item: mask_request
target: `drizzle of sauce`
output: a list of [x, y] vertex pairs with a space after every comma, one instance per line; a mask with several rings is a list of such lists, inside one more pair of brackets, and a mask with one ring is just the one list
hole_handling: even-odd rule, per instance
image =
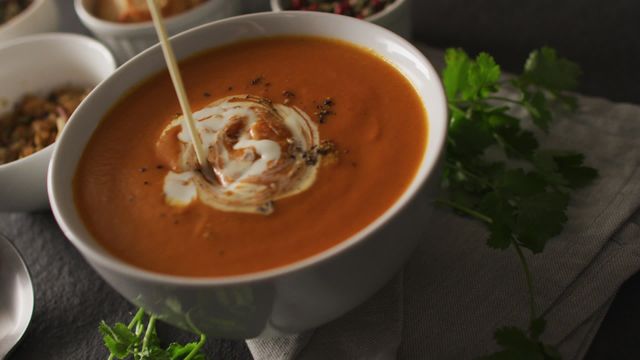
[[182, 117], [176, 118], [165, 128], [156, 144], [156, 153], [170, 169], [164, 180], [163, 190], [166, 202], [173, 206], [185, 206], [198, 199], [210, 207], [224, 211], [269, 214], [273, 211], [272, 201], [302, 192], [313, 184], [317, 171], [317, 164], [309, 164], [303, 155], [319, 145], [319, 137], [316, 124], [299, 108], [274, 103], [266, 99], [250, 95], [233, 95], [213, 102], [193, 114], [203, 144], [208, 150], [208, 159], [213, 168], [217, 182], [207, 182], [197, 169], [197, 163], [188, 132], [182, 130]]

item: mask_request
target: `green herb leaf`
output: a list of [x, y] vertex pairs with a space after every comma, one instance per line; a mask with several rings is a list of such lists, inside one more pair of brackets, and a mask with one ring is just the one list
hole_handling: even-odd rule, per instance
[[99, 325], [99, 330], [103, 337], [103, 342], [110, 352], [112, 354], [119, 359], [124, 359], [132, 353], [134, 347], [138, 345], [139, 339], [125, 324], [117, 323], [112, 327], [108, 326], [103, 320]]
[[573, 90], [577, 88], [578, 82], [578, 77], [582, 74], [578, 65], [566, 59], [559, 58], [555, 50], [547, 47], [544, 47], [539, 50], [533, 51], [526, 62], [522, 79], [527, 83], [539, 86], [550, 90], [559, 91]]
[[496, 186], [500, 189], [502, 193], [514, 198], [531, 196], [532, 195], [542, 193], [545, 189], [546, 185], [543, 179], [531, 172], [527, 173], [522, 169], [518, 168], [519, 169], [509, 169], [500, 174], [496, 181]]
[[544, 150], [537, 152], [534, 156], [533, 162], [542, 176], [552, 185], [577, 189], [587, 185], [597, 178], [598, 174], [597, 170], [589, 167], [583, 166], [584, 160], [584, 155], [570, 151]]
[[537, 91], [532, 93], [526, 94], [523, 100], [523, 104], [530, 114], [534, 123], [540, 128], [546, 132], [548, 132], [550, 123], [552, 118], [551, 111], [550, 113], [545, 95], [541, 91]]
[[484, 214], [490, 217], [493, 221], [489, 225], [490, 235], [487, 241], [488, 246], [495, 249], [506, 249], [511, 245], [513, 224], [515, 220], [513, 216], [513, 210], [510, 204], [496, 192], [491, 192], [483, 198], [479, 206], [479, 210]]
[[445, 59], [447, 66], [443, 73], [443, 81], [446, 90], [446, 94], [449, 99], [454, 99], [458, 98], [460, 91], [468, 87], [468, 69], [470, 64], [470, 60], [468, 56], [464, 51], [457, 49], [447, 49], [445, 55]]
[[483, 99], [487, 97], [492, 93], [497, 91], [497, 83], [500, 77], [500, 68], [489, 54], [483, 52], [478, 55], [473, 63], [468, 68], [468, 87], [462, 89], [463, 98], [467, 100], [472, 100]]
[[515, 229], [521, 244], [535, 253], [541, 252], [550, 238], [559, 234], [567, 220], [565, 212], [568, 204], [568, 195], [560, 192], [546, 192], [523, 199], [519, 204], [518, 210], [519, 214]]
[[516, 327], [503, 327], [495, 331], [494, 336], [496, 341], [504, 350], [482, 357], [483, 360], [558, 360], [562, 358], [554, 347], [543, 344], [533, 337], [528, 336], [524, 331]]
[[546, 326], [546, 320], [543, 318], [538, 318], [531, 321], [529, 330], [532, 338], [536, 339], [543, 333]]
[[443, 82], [445, 86], [445, 91], [449, 99], [475, 100], [485, 98], [491, 93], [497, 91], [497, 83], [500, 77], [500, 68], [489, 54], [485, 53], [480, 53], [473, 62], [464, 51], [457, 49], [448, 49], [445, 54], [445, 59], [447, 66], [443, 73]]
[[551, 347], [543, 344], [527, 336], [525, 332], [518, 328], [514, 327], [505, 327], [497, 330], [494, 335], [496, 342], [504, 348], [503, 350], [481, 358], [487, 360], [555, 360], [560, 358], [557, 352]]
[[586, 186], [598, 177], [598, 170], [589, 167], [583, 166], [584, 160], [584, 155], [575, 152], [567, 151], [563, 151], [561, 152], [556, 152], [552, 155], [557, 167], [557, 170], [564, 178], [568, 186], [575, 189]]
[[508, 127], [508, 128], [495, 129], [495, 135], [503, 149], [507, 157], [517, 159], [530, 159], [539, 145], [537, 140], [532, 132], [527, 130], [522, 130], [517, 127]]
[[464, 154], [473, 155], [478, 155], [483, 153], [486, 148], [495, 143], [495, 140], [490, 129], [484, 121], [480, 121], [477, 117], [471, 118], [462, 117], [458, 119], [453, 120], [450, 127], [451, 138], [457, 151]]
[[[167, 351], [170, 356], [170, 360], [181, 360], [183, 359], [197, 348], [198, 344], [196, 342], [192, 342], [183, 345], [175, 343], [173, 343], [168, 347]], [[194, 360], [205, 360], [204, 354], [198, 353], [191, 358]]]
[[443, 77], [451, 118], [442, 184], [449, 198], [439, 202], [451, 207], [456, 213], [472, 217], [483, 222], [489, 231], [488, 247], [503, 250], [514, 247], [525, 273], [530, 297], [530, 319], [529, 334], [519, 328], [508, 327], [497, 330], [494, 338], [503, 349], [485, 358], [489, 359], [560, 359], [556, 350], [538, 340], [545, 328], [545, 320], [536, 314], [532, 277], [522, 247], [539, 254], [544, 249], [548, 241], [561, 232], [567, 220], [567, 210], [571, 191], [589, 184], [598, 176], [597, 171], [584, 165], [584, 156], [574, 152], [541, 148], [534, 132], [522, 127], [523, 119], [513, 115], [523, 108], [536, 126], [546, 132], [550, 132], [555, 102], [560, 102], [572, 109], [576, 108], [575, 98], [564, 91], [575, 89], [580, 71], [574, 62], [558, 57], [554, 49], [542, 48], [531, 53], [523, 73], [505, 84], [519, 93], [520, 97], [504, 97], [491, 95], [500, 91], [500, 68], [489, 54], [483, 53], [472, 59], [460, 49], [449, 49], [446, 53], [446, 66]]
[[137, 354], [136, 360], [172, 360], [167, 351], [163, 349], [158, 346], [153, 346], [145, 349], [141, 351]]
[[166, 350], [162, 347], [155, 328], [156, 320], [156, 316], [151, 316], [146, 326], [143, 321], [144, 313], [142, 309], [139, 309], [129, 326], [117, 322], [112, 328], [103, 321], [99, 325], [99, 330], [103, 337], [104, 342], [111, 355], [109, 358], [141, 360], [205, 360], [205, 357], [201, 350], [207, 338], [202, 334], [199, 342], [194, 342], [183, 345], [176, 343], [172, 343]]
[[505, 129], [510, 129], [519, 128], [520, 119], [519, 119], [507, 114], [509, 107], [500, 107], [490, 111], [487, 120], [491, 128], [496, 130]]

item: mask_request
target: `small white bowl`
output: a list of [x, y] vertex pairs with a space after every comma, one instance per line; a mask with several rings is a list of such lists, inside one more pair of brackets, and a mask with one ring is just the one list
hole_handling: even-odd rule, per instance
[[29, 6], [16, 16], [0, 26], [0, 41], [10, 40], [22, 36], [46, 32], [52, 32], [58, 30], [59, 20], [59, 13], [55, 1], [51, 0], [34, 0]]
[[[2, 102], [0, 113], [8, 112], [14, 103], [27, 93], [44, 94], [62, 85], [95, 86], [115, 70], [115, 61], [109, 50], [97, 41], [81, 35], [57, 33], [50, 33], [23, 37], [0, 44], [0, 98]], [[0, 166], [0, 211], [29, 211], [47, 208], [49, 206], [47, 194], [46, 179], [48, 165], [55, 143], [29, 156]]]
[[[90, 10], [96, 0], [75, 0], [75, 9], [81, 21], [94, 35], [105, 43], [113, 52], [119, 63], [123, 63], [143, 50], [157, 43], [158, 39], [152, 21], [133, 23], [121, 23], [104, 20], [94, 15]], [[240, 12], [238, 0], [209, 0], [189, 10], [166, 19], [165, 24], [169, 35], [173, 35], [199, 25], [212, 21], [236, 15]]]
[[[396, 1], [382, 10], [372, 15], [364, 18], [364, 20], [384, 27], [407, 39], [411, 39], [411, 16], [410, 9], [411, 7], [410, 0], [396, 0]], [[290, 0], [270, 0], [271, 8], [274, 11], [286, 11], [291, 2]]]

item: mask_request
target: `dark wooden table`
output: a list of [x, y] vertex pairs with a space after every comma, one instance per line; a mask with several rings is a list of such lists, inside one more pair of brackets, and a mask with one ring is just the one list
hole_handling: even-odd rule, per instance
[[[483, 50], [490, 52], [507, 71], [517, 72], [531, 49], [544, 45], [555, 47], [562, 55], [573, 59], [582, 65], [584, 74], [580, 92], [612, 99], [640, 104], [640, 71], [636, 68], [640, 63], [640, 22], [637, 18], [640, 13], [640, 3], [636, 0], [522, 0], [491, 0], [479, 1], [457, 0], [414, 0], [413, 14], [415, 39], [436, 47], [461, 47], [472, 53]], [[91, 359], [103, 354], [96, 328], [97, 322], [103, 318], [109, 322], [126, 320], [132, 307], [97, 277], [71, 245], [63, 241], [53, 241], [44, 234], [33, 246], [37, 246], [40, 253], [51, 254], [44, 259], [26, 254], [27, 262], [37, 274], [36, 283], [40, 308], [36, 307], [36, 316], [28, 335], [14, 354], [14, 359]], [[626, 282], [615, 299], [590, 349], [587, 359], [640, 359], [640, 273]], [[212, 340], [207, 344], [206, 353], [215, 359], [251, 359], [250, 355], [243, 341]], [[72, 0], [57, 0], [65, 14], [64, 31], [85, 32], [73, 12]], [[11, 220], [33, 222], [34, 227], [50, 224], [54, 219], [46, 212], [32, 215], [11, 215]], [[192, 339], [191, 335], [179, 332], [169, 326], [159, 325], [160, 336], [182, 340]], [[75, 299], [73, 310], [63, 315], [58, 307], [67, 305], [55, 299], [63, 296]], [[10, 222], [0, 214], [0, 230], [16, 234], [26, 230], [6, 227]], [[72, 338], [73, 333], [94, 334], [85, 336], [85, 342]], [[65, 267], [48, 269], [56, 262], [65, 262]], [[27, 246], [25, 242], [16, 241], [19, 248]]]

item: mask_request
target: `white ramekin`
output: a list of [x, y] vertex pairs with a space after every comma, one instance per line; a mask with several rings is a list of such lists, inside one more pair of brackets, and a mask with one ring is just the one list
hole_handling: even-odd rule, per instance
[[[45, 95], [55, 88], [66, 85], [94, 86], [107, 77], [116, 67], [114, 58], [106, 47], [97, 41], [81, 35], [57, 33], [48, 33], [23, 37], [0, 44], [0, 98], [3, 102], [0, 112], [8, 111], [14, 103], [27, 93]], [[46, 178], [49, 162], [55, 143], [27, 157], [0, 166], [0, 211], [30, 211], [48, 208], [49, 204], [47, 195]]]
[[[383, 9], [383, 10], [363, 19], [386, 28], [396, 33], [406, 39], [411, 39], [411, 16], [410, 9], [411, 7], [410, 0], [398, 0]], [[291, 2], [290, 0], [270, 0], [271, 8], [274, 11], [282, 11], [286, 10]]]
[[51, 0], [34, 0], [29, 6], [16, 16], [0, 26], [0, 41], [10, 40], [19, 37], [39, 33], [57, 31], [59, 24], [59, 13], [55, 1]]
[[[90, 10], [95, 0], [74, 0], [75, 9], [81, 21], [95, 36], [106, 44], [113, 52], [119, 63], [123, 63], [143, 50], [157, 43], [158, 39], [151, 21], [136, 23], [120, 23], [104, 20], [95, 16]], [[199, 25], [239, 14], [240, 8], [238, 1], [234, 0], [208, 0], [202, 4], [180, 14], [167, 18], [165, 24], [169, 34], [173, 35]]]

